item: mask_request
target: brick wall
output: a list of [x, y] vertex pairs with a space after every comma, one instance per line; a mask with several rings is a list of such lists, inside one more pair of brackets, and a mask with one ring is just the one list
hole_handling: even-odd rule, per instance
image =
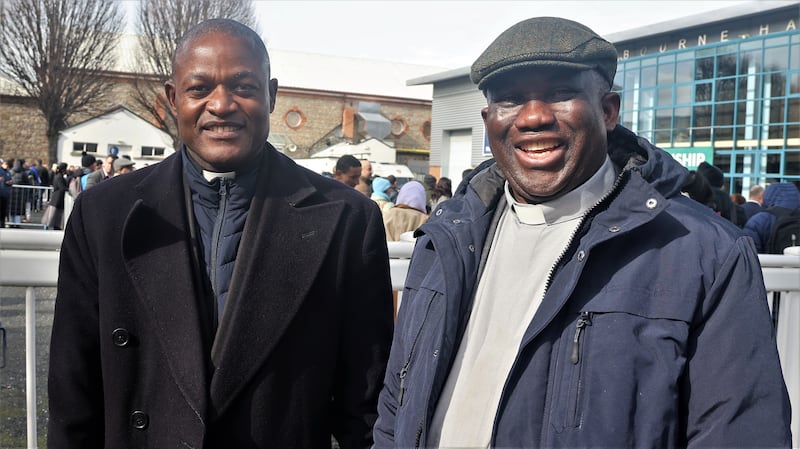
[[[411, 100], [279, 87], [275, 109], [270, 121], [271, 134], [280, 133], [290, 138], [298, 148], [292, 157], [306, 157], [314, 144], [325, 148], [326, 137], [333, 136], [342, 124], [343, 112], [346, 107], [355, 108], [360, 101], [367, 101], [381, 104], [381, 112], [390, 120], [400, 116], [406, 123], [406, 130], [398, 136], [390, 135], [384, 140], [394, 145], [400, 155], [403, 149], [429, 149], [429, 142], [422, 132], [424, 122], [431, 120], [431, 101]], [[0, 158], [12, 158], [16, 157], [41, 159], [47, 164], [47, 143], [45, 121], [32, 100], [18, 97], [1, 96], [0, 101]], [[117, 105], [124, 105], [146, 120], [152, 120], [134, 101], [131, 93], [134, 88], [130, 79], [120, 78], [114, 85], [108, 98], [88, 111], [73, 115], [68, 122], [74, 126]], [[289, 111], [299, 111], [305, 119], [301, 126], [294, 129], [286, 125], [285, 116]], [[354, 140], [358, 141], [362, 136], [356, 135]]]

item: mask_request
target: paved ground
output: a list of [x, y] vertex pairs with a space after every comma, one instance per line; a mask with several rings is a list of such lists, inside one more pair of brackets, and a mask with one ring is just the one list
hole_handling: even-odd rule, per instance
[[[26, 420], [25, 333], [24, 323], [25, 317], [25, 289], [16, 287], [0, 287], [0, 323], [6, 330], [7, 337], [6, 366], [0, 369], [0, 448], [27, 448], [26, 438], [27, 428]], [[55, 299], [55, 288], [34, 288], [37, 301], [36, 335], [37, 367], [37, 385], [38, 447], [46, 448], [47, 406], [47, 369], [49, 344]]]

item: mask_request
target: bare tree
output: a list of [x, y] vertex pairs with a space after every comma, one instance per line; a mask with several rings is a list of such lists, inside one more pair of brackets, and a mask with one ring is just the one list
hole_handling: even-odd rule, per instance
[[3, 0], [0, 5], [0, 72], [19, 85], [24, 92], [34, 98], [46, 121], [48, 144], [48, 155], [51, 162], [58, 160], [57, 148], [59, 132], [67, 127], [69, 118], [75, 113], [84, 112], [104, 101], [112, 80], [103, 74], [114, 67], [116, 55], [115, 48], [123, 22], [118, 2], [102, 0]]
[[252, 0], [229, 0], [222, 2], [218, 0], [143, 0], [139, 3], [138, 18], [141, 69], [136, 81], [136, 101], [141, 108], [148, 111], [157, 125], [172, 136], [176, 148], [178, 143], [177, 125], [168, 105], [163, 92], [163, 85], [172, 75], [171, 60], [178, 39], [191, 27], [205, 20], [213, 18], [227, 18], [234, 19], [256, 29], [256, 22]]

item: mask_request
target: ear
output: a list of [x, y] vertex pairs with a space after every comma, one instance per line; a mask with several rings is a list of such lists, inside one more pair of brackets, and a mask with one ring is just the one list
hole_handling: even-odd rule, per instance
[[604, 94], [601, 100], [601, 104], [603, 111], [604, 119], [604, 123], [608, 132], [613, 131], [618, 122], [620, 106], [620, 95], [615, 92], [609, 92]]
[[269, 94], [270, 110], [269, 108], [270, 113], [274, 112], [277, 91], [278, 89], [278, 81], [275, 77], [269, 81]]
[[166, 81], [164, 86], [165, 92], [166, 97], [171, 111], [172, 111], [173, 115], [177, 116], [176, 108], [175, 106], [175, 102], [176, 88], [173, 80]]

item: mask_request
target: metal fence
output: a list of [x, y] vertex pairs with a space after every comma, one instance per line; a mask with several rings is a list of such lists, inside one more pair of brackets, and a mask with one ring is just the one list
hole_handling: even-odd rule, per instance
[[[36, 349], [37, 307], [36, 288], [57, 286], [59, 250], [64, 231], [49, 231], [17, 229], [0, 229], [0, 287], [20, 287], [25, 289], [24, 312], [25, 344], [25, 375], [27, 443], [29, 448], [37, 448], [37, 389], [36, 385], [37, 353]], [[789, 301], [800, 300], [800, 254], [794, 255], [759, 255], [766, 286], [771, 304], [774, 295], [783, 293], [785, 298], [795, 296]], [[407, 272], [413, 247], [413, 242], [388, 242], [392, 285], [395, 291], [402, 290]], [[781, 326], [797, 328], [799, 319], [788, 314], [780, 319]], [[787, 375], [787, 385], [791, 391], [800, 391], [800, 381]], [[781, 349], [779, 342], [779, 351], [798, 351], [795, 343]]]
[[43, 214], [52, 194], [52, 186], [11, 185], [6, 221], [6, 227], [17, 228], [33, 228], [44, 229], [45, 227], [41, 222]]

